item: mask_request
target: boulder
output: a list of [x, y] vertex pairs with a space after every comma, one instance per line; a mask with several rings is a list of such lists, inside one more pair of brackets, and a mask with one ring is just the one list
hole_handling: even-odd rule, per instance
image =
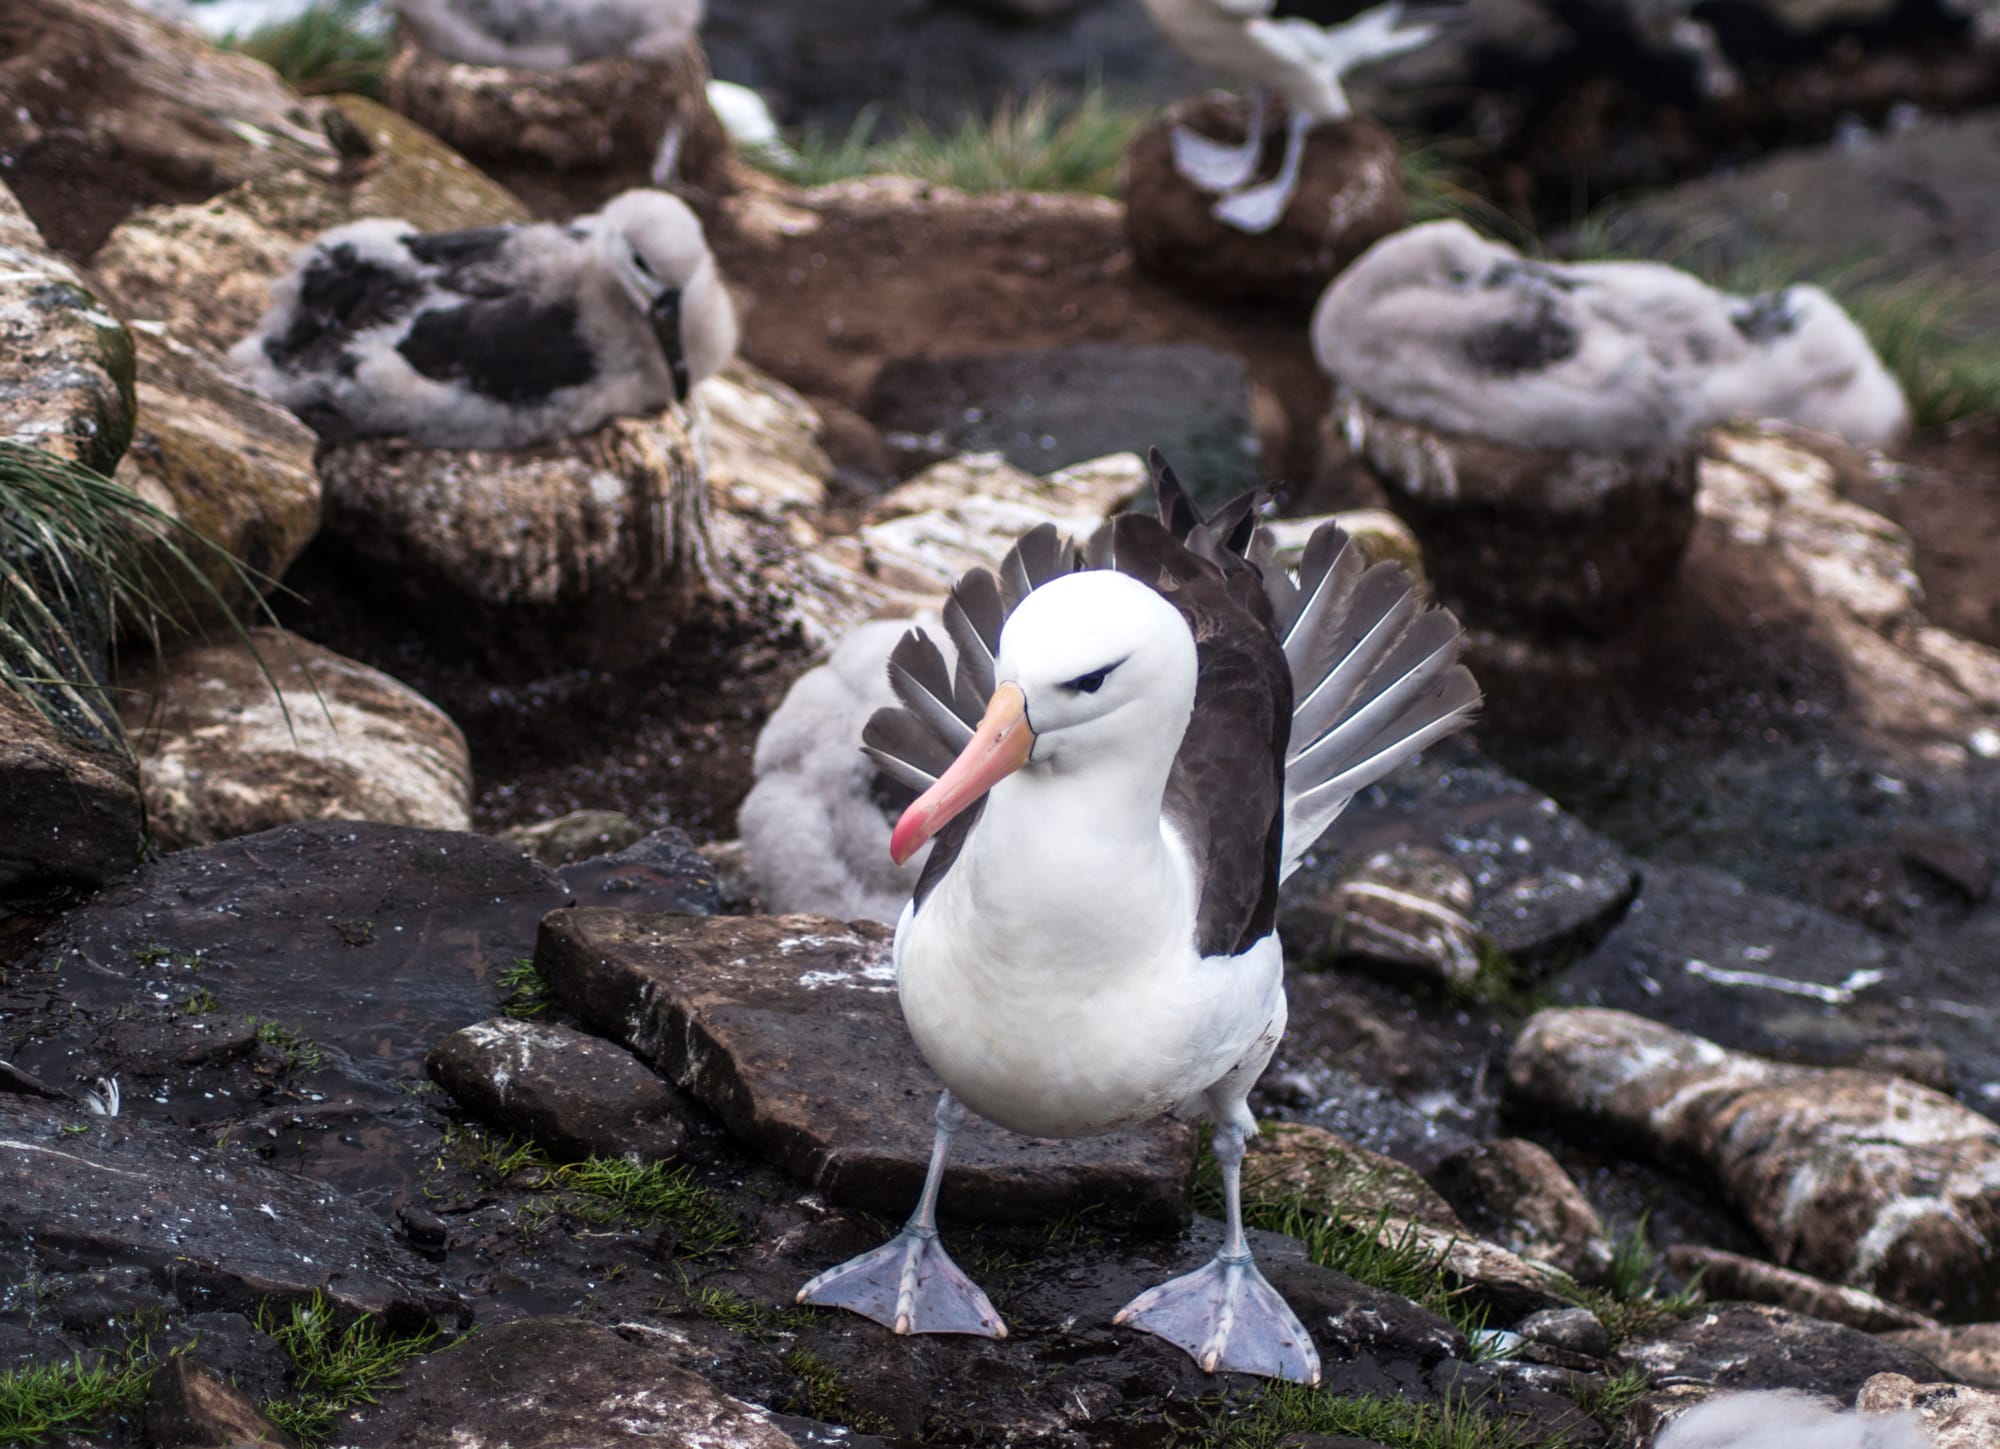
[[1920, 1382], [1904, 1374], [1889, 1372], [1875, 1376], [1862, 1385], [1855, 1404], [1858, 1412], [1875, 1414], [1914, 1413], [1934, 1449], [1986, 1449], [2000, 1440], [2000, 1393], [1968, 1385], [1942, 1382]]
[[[907, 1214], [916, 1199], [930, 1155], [939, 1087], [912, 1043], [895, 999], [888, 928], [805, 916], [733, 917], [639, 916], [608, 910], [576, 910], [546, 919], [534, 959], [562, 1003], [588, 1026], [614, 1037], [709, 1109], [739, 1140], [833, 1202], [895, 1217]], [[1037, 1221], [1101, 1204], [1095, 1223], [1161, 1229], [1184, 1224], [1196, 1139], [1192, 1127], [1165, 1121], [1094, 1138], [1054, 1141], [1020, 1137], [973, 1118], [957, 1139], [940, 1200], [946, 1217], [1005, 1222]]]
[[0, 899], [32, 893], [58, 884], [92, 889], [138, 864], [145, 828], [137, 762], [123, 751], [85, 742], [57, 726], [20, 695], [0, 686], [0, 811], [9, 823], [0, 837]]
[[1478, 932], [1471, 914], [1476, 896], [1471, 880], [1449, 854], [1424, 846], [1407, 845], [1371, 854], [1314, 903], [1328, 917], [1334, 959], [1394, 980], [1421, 977], [1440, 987], [1471, 987], [1480, 967]]
[[[1801, 1314], [1872, 1333], [1938, 1327], [1932, 1319], [1857, 1289], [1838, 1286], [1807, 1275], [1737, 1254], [1692, 1244], [1673, 1244], [1664, 1254], [1669, 1270], [1685, 1282], [1699, 1281], [1704, 1297], [1714, 1300], [1744, 1300], [1773, 1305]], [[1924, 1352], [1922, 1346], [1903, 1340], [1906, 1346]]]
[[1921, 1355], [1955, 1378], [1984, 1389], [2000, 1390], [2000, 1323], [1975, 1323], [1888, 1331], [1881, 1334], [1884, 1339]]
[[[1275, 228], [1252, 236], [1224, 224], [1211, 214], [1216, 198], [1190, 184], [1173, 166], [1171, 132], [1178, 125], [1224, 142], [1240, 141], [1246, 121], [1241, 100], [1204, 98], [1179, 102], [1133, 140], [1123, 161], [1126, 229], [1136, 263], [1178, 288], [1220, 302], [1300, 303], [1316, 298], [1330, 281], [1369, 247], [1406, 224], [1408, 213], [1400, 152], [1388, 132], [1361, 116], [1320, 124], [1309, 134], [1296, 193]], [[1272, 175], [1285, 143], [1286, 111], [1274, 105], [1266, 118], [1264, 167]]]
[[1883, 1372], [1934, 1378], [1936, 1370], [1920, 1356], [1853, 1329], [1763, 1305], [1719, 1303], [1630, 1340], [1619, 1346], [1618, 1358], [1624, 1365], [1644, 1370], [1655, 1383], [1687, 1384], [1726, 1389], [1796, 1389], [1849, 1402], [1868, 1379]]
[[1550, 1263], [1583, 1283], [1601, 1285], [1610, 1281], [1613, 1251], [1600, 1216], [1571, 1177], [1545, 1148], [1522, 1138], [1500, 1138], [1458, 1151], [1435, 1164], [1426, 1177], [1474, 1231], [1529, 1259]]
[[611, 907], [630, 912], [670, 912], [678, 914], [713, 915], [720, 909], [720, 886], [715, 868], [685, 832], [675, 827], [663, 827], [618, 850], [562, 866], [556, 874], [581, 904]]
[[564, 67], [535, 69], [465, 63], [434, 52], [406, 32], [401, 36], [386, 77], [387, 102], [506, 185], [538, 202], [544, 214], [561, 215], [591, 210], [624, 189], [661, 180], [655, 162], [670, 151], [673, 178], [710, 192], [726, 185], [727, 138], [705, 95], [709, 71], [698, 40], [692, 39], [656, 59], [608, 55]]
[[637, 842], [646, 832], [623, 812], [584, 808], [550, 819], [501, 830], [500, 837], [520, 844], [537, 862], [554, 868], [620, 849]]
[[263, 63], [216, 48], [203, 37], [117, 0], [20, 0], [9, 7], [8, 49], [0, 61], [0, 93], [9, 99], [0, 118], [0, 155], [6, 158], [7, 181], [59, 251], [78, 262], [89, 259], [116, 223], [141, 208], [197, 203], [239, 184], [305, 167], [331, 174], [338, 159], [314, 112]]
[[465, 830], [470, 826], [471, 766], [465, 740], [455, 724], [427, 700], [388, 676], [277, 628], [255, 628], [238, 638], [173, 650], [120, 694], [121, 710], [138, 753], [150, 825], [161, 848], [172, 850], [245, 835], [302, 820], [365, 820], [443, 830]]
[[527, 220], [522, 204], [444, 145], [399, 115], [356, 95], [288, 105], [314, 126], [293, 149], [230, 136], [229, 144], [258, 158], [245, 176], [188, 203], [156, 205], [121, 221], [91, 256], [91, 273], [127, 318], [162, 322], [175, 339], [220, 356], [254, 328], [268, 304], [267, 285], [286, 270], [298, 248], [328, 228], [367, 217], [398, 217], [423, 232]]
[[79, 462], [109, 474], [128, 445], [135, 413], [133, 340], [75, 269], [46, 246], [42, 234], [5, 183], [0, 183], [0, 438]]
[[[652, 658], [670, 642], [682, 617], [698, 602], [731, 589], [708, 544], [709, 496], [688, 411], [676, 405], [650, 418], [619, 418], [588, 434], [521, 450], [436, 449], [396, 439], [367, 439], [326, 445], [320, 455], [326, 532], [364, 567], [490, 658], [521, 668], [523, 655], [542, 663], [560, 657], [571, 667]], [[587, 661], [573, 654], [593, 644]]]
[[[291, 414], [241, 383], [204, 350], [180, 342], [161, 324], [138, 322], [131, 328], [138, 354], [137, 419], [129, 448], [117, 467], [117, 481], [184, 527], [143, 543], [151, 556], [144, 565], [166, 597], [178, 599], [174, 622], [189, 628], [213, 627], [272, 589], [320, 525], [320, 486], [313, 464], [314, 435]], [[213, 597], [191, 583], [176, 559], [159, 557], [170, 542], [214, 592]], [[220, 554], [238, 561], [250, 576], [247, 582]]]
[[1354, 1228], [1369, 1229], [1378, 1215], [1417, 1220], [1448, 1232], [1463, 1232], [1464, 1226], [1451, 1207], [1415, 1170], [1393, 1159], [1347, 1142], [1334, 1133], [1309, 1123], [1266, 1122], [1258, 1137], [1251, 1139], [1242, 1175], [1245, 1203], [1298, 1204], [1308, 1212], [1345, 1218]]
[[675, 1160], [686, 1143], [685, 1105], [676, 1092], [631, 1054], [611, 1043], [564, 1025], [496, 1017], [443, 1036], [428, 1053], [426, 1069], [469, 1113], [534, 1142], [559, 1161], [601, 1157], [650, 1162]]
[[1507, 1100], [1514, 1107], [1711, 1181], [1759, 1233], [1779, 1264], [1870, 1292], [1934, 1316], [1968, 1318], [1990, 1315], [2000, 1296], [2000, 1126], [1939, 1093], [1904, 1080], [1866, 1072], [1792, 1066], [1752, 1057], [1627, 1013], [1596, 1009], [1550, 1009], [1537, 1013], [1521, 1030], [1507, 1064]]
[[192, 1357], [179, 1355], [169, 1358], [151, 1378], [143, 1413], [147, 1441], [158, 1449], [213, 1449], [217, 1446], [268, 1445], [278, 1449], [292, 1449], [296, 1441], [269, 1423], [250, 1397], [217, 1376]]
[[52, 1268], [76, 1256], [142, 1267], [169, 1289], [183, 1311], [257, 1311], [263, 1304], [308, 1304], [322, 1292], [343, 1314], [386, 1313], [404, 1320], [461, 1322], [470, 1315], [456, 1296], [431, 1284], [419, 1263], [398, 1245], [375, 1214], [354, 1212], [344, 1196], [238, 1148], [216, 1147], [207, 1135], [127, 1117], [96, 1117], [0, 1094], [0, 1220]]
[[1344, 387], [1336, 392], [1335, 413], [1348, 445], [1381, 483], [1395, 511], [1418, 536], [1437, 592], [1470, 627], [1561, 636], [1613, 634], [1626, 626], [1672, 583], [1696, 520], [1696, 452], [1685, 444], [1651, 452], [1612, 454], [1531, 448], [1434, 428], [1393, 417]]
[[1249, 372], [1240, 357], [1195, 344], [1127, 344], [1091, 342], [1062, 347], [999, 351], [952, 357], [895, 357], [884, 361], [860, 407], [881, 432], [897, 472], [905, 476], [958, 453], [997, 452], [1015, 467], [1038, 475], [1144, 445], [1158, 446], [1205, 510], [1267, 481]]
[[672, 1350], [635, 1327], [623, 1330], [577, 1319], [529, 1317], [486, 1328], [451, 1352], [433, 1355], [408, 1370], [401, 1391], [353, 1408], [334, 1429], [339, 1442], [371, 1444], [385, 1449], [428, 1449], [446, 1443], [526, 1449], [564, 1449], [584, 1443], [602, 1449], [794, 1449], [798, 1442], [773, 1424], [768, 1411], [722, 1393], [679, 1362]]

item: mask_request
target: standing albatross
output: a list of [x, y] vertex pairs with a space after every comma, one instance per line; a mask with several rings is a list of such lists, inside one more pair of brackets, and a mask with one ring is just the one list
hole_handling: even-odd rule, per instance
[[913, 1217], [891, 1243], [811, 1279], [798, 1301], [849, 1308], [901, 1332], [1006, 1334], [1000, 1315], [939, 1245], [934, 1211], [952, 1138], [970, 1110], [1021, 1134], [1067, 1138], [1105, 1133], [1166, 1114], [1213, 1119], [1228, 1211], [1227, 1236], [1211, 1264], [1133, 1299], [1117, 1318], [1180, 1345], [1208, 1371], [1230, 1370], [1316, 1383], [1320, 1363], [1307, 1331], [1253, 1265], [1241, 1224], [1240, 1171], [1247, 1137], [1258, 1129], [1246, 1100], [1286, 1026], [1282, 952], [1275, 931], [1278, 885], [1356, 792], [1469, 720], [1479, 700], [1451, 614], [1425, 606], [1410, 576], [1393, 563], [1367, 565], [1356, 545], [1331, 523], [1312, 535], [1296, 582], [1277, 564], [1248, 494], [1204, 520], [1155, 452], [1159, 518], [1124, 515], [1101, 527], [1082, 556], [1049, 525], [1023, 536], [995, 575], [980, 568], [961, 578], [943, 612], [959, 661], [954, 675], [921, 630], [904, 635], [888, 666], [900, 706], [878, 711], [864, 731], [864, 748], [885, 774], [923, 792], [894, 827], [890, 852], [899, 862], [936, 841], [894, 936], [900, 1003], [917, 1046], [945, 1084], [930, 1169]]

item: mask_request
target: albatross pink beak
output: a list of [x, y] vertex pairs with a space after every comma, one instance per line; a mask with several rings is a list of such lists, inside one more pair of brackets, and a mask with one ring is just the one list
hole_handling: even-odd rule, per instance
[[940, 779], [903, 812], [892, 834], [889, 853], [896, 864], [903, 865], [934, 834], [1006, 776], [1027, 763], [1036, 738], [1027, 720], [1025, 697], [1017, 684], [1003, 683], [998, 686], [973, 737]]

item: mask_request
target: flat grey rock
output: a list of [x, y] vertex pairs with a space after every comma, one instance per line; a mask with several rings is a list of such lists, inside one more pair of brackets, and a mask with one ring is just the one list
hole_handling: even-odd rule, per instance
[[[908, 1035], [896, 998], [888, 927], [805, 916], [748, 917], [636, 916], [604, 910], [575, 910], [545, 921], [535, 960], [563, 1003], [588, 1025], [618, 1039], [710, 1109], [736, 1137], [833, 1201], [899, 1219], [913, 1208], [930, 1154], [939, 1086]], [[1058, 1141], [1021, 1137], [974, 1118], [957, 1141], [940, 1201], [947, 1218], [1032, 1222], [1101, 1204], [1093, 1223], [1167, 1229], [1185, 1223], [1196, 1136], [1191, 1126], [1167, 1122], [1093, 1138]]]
[[92, 1118], [74, 1110], [0, 1096], [0, 1239], [20, 1239], [46, 1266], [80, 1256], [142, 1270], [189, 1312], [256, 1312], [264, 1302], [304, 1303], [319, 1291], [348, 1312], [387, 1313], [400, 1320], [460, 1320], [466, 1313], [457, 1296], [432, 1284], [379, 1220], [320, 1184], [270, 1166], [241, 1147], [215, 1148], [209, 1136], [126, 1118]]
[[1719, 1304], [1620, 1347], [1618, 1360], [1653, 1374], [1655, 1383], [1700, 1383], [1728, 1389], [1804, 1389], [1849, 1403], [1866, 1380], [1878, 1373], [1901, 1373], [1927, 1383], [1942, 1376], [1922, 1355], [1857, 1330], [1760, 1304]]
[[1249, 371], [1240, 358], [1196, 344], [1086, 344], [938, 358], [920, 356], [889, 359], [877, 374], [862, 410], [884, 435], [899, 472], [906, 475], [960, 452], [999, 452], [1013, 465], [1038, 475], [1110, 454], [1158, 446], [1206, 509], [1265, 481], [1252, 412]]
[[679, 1094], [621, 1046], [567, 1026], [497, 1017], [454, 1031], [434, 1045], [427, 1060], [428, 1071], [468, 1112], [530, 1139], [558, 1158], [631, 1157], [644, 1162], [677, 1158], [687, 1137]]
[[764, 1410], [724, 1394], [675, 1361], [670, 1353], [635, 1336], [573, 1318], [525, 1318], [485, 1329], [449, 1352], [434, 1354], [408, 1371], [402, 1391], [384, 1397], [382, 1405], [357, 1408], [335, 1431], [336, 1442], [368, 1449], [432, 1449], [448, 1443], [456, 1449], [615, 1449], [626, 1444], [654, 1449], [791, 1449], [798, 1442], [777, 1427]]

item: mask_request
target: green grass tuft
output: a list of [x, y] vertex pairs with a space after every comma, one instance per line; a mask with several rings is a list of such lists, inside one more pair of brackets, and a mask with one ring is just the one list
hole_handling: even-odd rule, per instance
[[1646, 1371], [1635, 1366], [1628, 1368], [1601, 1384], [1580, 1387], [1575, 1394], [1575, 1401], [1580, 1409], [1592, 1418], [1608, 1425], [1623, 1419], [1631, 1407], [1650, 1390], [1651, 1382]]
[[1096, 86], [1072, 96], [1044, 86], [1019, 99], [1002, 99], [990, 116], [969, 115], [943, 130], [911, 119], [897, 136], [878, 137], [885, 115], [879, 106], [865, 107], [844, 134], [808, 128], [795, 142], [796, 161], [785, 162], [768, 155], [747, 157], [751, 162], [801, 185], [814, 186], [865, 175], [900, 174], [976, 193], [1007, 190], [1112, 194], [1117, 186], [1120, 161], [1129, 142], [1150, 116], [1147, 110], [1122, 104]]
[[279, 1055], [280, 1075], [287, 1081], [324, 1065], [324, 1053], [320, 1046], [291, 1027], [269, 1019], [260, 1020], [253, 1016], [246, 1019], [254, 1028], [255, 1039], [261, 1044], [273, 1048]]
[[369, 0], [328, 0], [307, 9], [291, 19], [259, 26], [246, 34], [229, 33], [220, 44], [262, 61], [302, 95], [353, 93], [381, 100], [391, 51], [389, 35], [379, 23], [371, 22]]
[[1688, 1317], [1702, 1301], [1700, 1274], [1676, 1292], [1664, 1293], [1660, 1289], [1665, 1264], [1649, 1240], [1648, 1215], [1643, 1213], [1631, 1228], [1614, 1237], [1610, 1281], [1605, 1289], [1579, 1287], [1575, 1299], [1596, 1314], [1615, 1343], [1647, 1333], [1669, 1320]]
[[527, 1020], [542, 1015], [554, 1002], [553, 988], [531, 958], [519, 957], [498, 974], [497, 983], [506, 994], [502, 1004], [503, 1014], [514, 1019]]
[[357, 1405], [380, 1403], [379, 1394], [397, 1386], [405, 1364], [438, 1348], [444, 1337], [434, 1325], [408, 1334], [391, 1334], [377, 1318], [361, 1317], [338, 1329], [332, 1304], [317, 1292], [310, 1304], [293, 1304], [282, 1320], [266, 1305], [257, 1314], [257, 1323], [293, 1361], [295, 1387], [290, 1398], [266, 1400], [260, 1407], [273, 1424], [296, 1437], [306, 1449], [317, 1449], [329, 1440], [336, 1417]]
[[115, 709], [91, 674], [90, 659], [94, 649], [115, 636], [121, 621], [136, 623], [157, 643], [163, 626], [180, 628], [190, 596], [204, 598], [236, 618], [193, 556], [219, 557], [253, 598], [261, 581], [255, 573], [176, 518], [90, 467], [9, 441], [0, 441], [0, 685], [28, 701], [50, 722], [107, 747], [127, 750]]
[[142, 1344], [119, 1356], [108, 1356], [87, 1367], [79, 1356], [71, 1361], [0, 1372], [0, 1446], [42, 1443], [60, 1434], [79, 1433], [114, 1413], [129, 1413], [139, 1408], [158, 1363], [149, 1359]]
[[1245, 1408], [1227, 1400], [1215, 1406], [1195, 1436], [1182, 1439], [1215, 1449], [1273, 1449], [1293, 1435], [1345, 1436], [1374, 1442], [1395, 1449], [1559, 1449], [1560, 1441], [1531, 1441], [1519, 1423], [1479, 1412], [1475, 1401], [1450, 1397], [1441, 1405], [1427, 1405], [1390, 1397], [1350, 1397], [1303, 1385], [1286, 1383], [1269, 1385]]

